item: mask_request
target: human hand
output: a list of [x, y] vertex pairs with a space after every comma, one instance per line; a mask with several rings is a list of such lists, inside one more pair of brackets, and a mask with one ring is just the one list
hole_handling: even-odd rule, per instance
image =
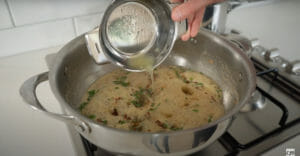
[[172, 10], [172, 19], [175, 21], [181, 21], [187, 19], [188, 21], [188, 29], [186, 33], [181, 36], [181, 38], [183, 41], [187, 41], [190, 37], [195, 37], [197, 34], [201, 25], [205, 10], [206, 7], [211, 4], [224, 1], [225, 0], [189, 0], [186, 2], [183, 1], [185, 0], [171, 0], [172, 3], [179, 2], [185, 2], [176, 7]]

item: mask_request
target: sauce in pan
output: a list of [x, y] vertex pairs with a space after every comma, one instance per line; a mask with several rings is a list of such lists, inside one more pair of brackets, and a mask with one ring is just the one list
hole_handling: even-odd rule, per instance
[[193, 128], [205, 125], [223, 116], [225, 111], [222, 102], [222, 92], [219, 86], [211, 79], [201, 73], [174, 66], [163, 67], [159, 67], [154, 70], [154, 79], [153, 84], [148, 72], [134, 73], [128, 72], [121, 70], [116, 70], [101, 77], [90, 86], [87, 92], [82, 98], [81, 104], [79, 108], [84, 115], [101, 124], [120, 129], [148, 132], [175, 131], [185, 129]]

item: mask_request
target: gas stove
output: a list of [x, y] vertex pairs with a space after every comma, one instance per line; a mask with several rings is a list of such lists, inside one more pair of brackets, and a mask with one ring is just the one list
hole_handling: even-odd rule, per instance
[[[300, 149], [300, 65], [299, 61], [289, 62], [280, 56], [276, 48], [270, 49], [266, 49], [262, 46], [255, 44], [251, 54], [251, 59], [256, 68], [257, 74], [257, 88], [255, 94], [248, 105], [247, 105], [235, 116], [233, 121], [226, 133], [215, 142], [203, 150], [193, 154], [193, 156], [208, 155], [265, 155], [280, 155], [295, 156], [296, 151]], [[113, 155], [97, 147], [82, 137], [79, 141], [81, 141], [85, 151], [88, 156]]]

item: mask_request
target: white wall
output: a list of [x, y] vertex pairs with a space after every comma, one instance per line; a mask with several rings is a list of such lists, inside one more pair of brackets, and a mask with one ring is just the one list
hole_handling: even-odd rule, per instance
[[[0, 0], [0, 57], [12, 55], [28, 51], [50, 47], [64, 44], [75, 37], [91, 29], [100, 23], [102, 14], [112, 0]], [[252, 38], [260, 38], [261, 44], [269, 48], [278, 47], [282, 55], [291, 60], [300, 60], [300, 54], [298, 46], [300, 42], [300, 0], [274, 0], [275, 2], [270, 4], [235, 10], [229, 14], [227, 26], [242, 31], [245, 36]]]
[[227, 27], [234, 28], [241, 31], [243, 35], [252, 38], [259, 38], [261, 45], [267, 48], [279, 48], [280, 55], [291, 61], [300, 60], [300, 47], [299, 49], [300, 41], [300, 0], [277, 0], [273, 3], [262, 5], [258, 5], [247, 8], [243, 8], [232, 11], [229, 15], [227, 23]]
[[112, 0], [0, 0], [0, 57], [18, 54], [24, 52], [64, 44], [75, 37], [99, 25], [104, 11], [111, 1]]

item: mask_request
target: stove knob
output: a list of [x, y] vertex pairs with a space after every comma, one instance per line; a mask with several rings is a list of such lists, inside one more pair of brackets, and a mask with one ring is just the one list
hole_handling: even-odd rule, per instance
[[300, 76], [300, 60], [296, 61], [295, 61], [291, 63], [286, 66], [286, 70], [287, 72], [295, 75]]
[[279, 52], [277, 51], [280, 49], [276, 48], [271, 48], [273, 49], [270, 49], [262, 53], [262, 54], [264, 57], [266, 61], [278, 62], [279, 58], [278, 56], [280, 56]]

